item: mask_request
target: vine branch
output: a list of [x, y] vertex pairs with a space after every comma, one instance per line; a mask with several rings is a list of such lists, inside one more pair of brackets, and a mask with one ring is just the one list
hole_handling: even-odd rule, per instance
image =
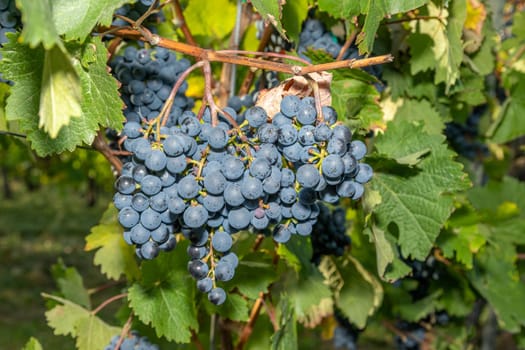
[[101, 303], [98, 307], [91, 312], [94, 316], [95, 315], [101, 310], [111, 303], [118, 300], [125, 298], [128, 296], [128, 293], [120, 293], [122, 294], [115, 295]]
[[242, 350], [246, 344], [249, 338], [253, 331], [254, 325], [259, 315], [264, 301], [265, 295], [263, 292], [260, 292], [258, 299], [255, 302], [251, 310], [248, 322], [246, 324], [243, 328], [240, 337], [239, 341], [236, 346], [234, 350]]
[[198, 45], [193, 36], [186, 22], [181, 5], [179, 0], [174, 0], [172, 3], [178, 22], [177, 24], [179, 25], [181, 30], [183, 33], [186, 40], [188, 44], [194, 46], [198, 46]]
[[205, 49], [158, 36], [153, 34], [148, 38], [139, 31], [131, 28], [116, 28], [111, 30], [112, 34], [136, 40], [151, 42], [153, 44], [204, 60], [211, 62], [217, 62], [234, 64], [267, 70], [272, 70], [278, 72], [299, 76], [311, 73], [336, 69], [347, 68], [360, 68], [368, 66], [392, 62], [394, 58], [391, 54], [362, 59], [354, 59], [308, 66], [294, 65], [257, 58], [247, 57], [225, 53], [221, 51], [216, 51]]

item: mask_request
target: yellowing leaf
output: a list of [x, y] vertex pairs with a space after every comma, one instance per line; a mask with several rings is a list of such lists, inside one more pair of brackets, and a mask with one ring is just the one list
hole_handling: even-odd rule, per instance
[[56, 138], [60, 130], [63, 126], [68, 125], [72, 117], [77, 117], [81, 115], [81, 89], [80, 80], [71, 62], [70, 56], [63, 52], [60, 47], [55, 46], [49, 50], [46, 50], [45, 54], [40, 99], [39, 118], [39, 127], [44, 129], [48, 133], [51, 138]]
[[467, 16], [464, 24], [464, 28], [471, 30], [476, 32], [476, 34], [481, 35], [483, 27], [484, 22], [486, 18], [486, 10], [484, 5], [478, 0], [467, 0]]

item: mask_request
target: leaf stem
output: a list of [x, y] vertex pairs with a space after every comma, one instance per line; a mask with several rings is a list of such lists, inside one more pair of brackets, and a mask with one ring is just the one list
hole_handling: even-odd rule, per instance
[[180, 28], [183, 33], [187, 43], [190, 45], [194, 46], [198, 46], [198, 45], [193, 36], [188, 26], [179, 0], [174, 0], [172, 3], [174, 9], [178, 20], [178, 24], [180, 25]]
[[97, 313], [108, 305], [113, 302], [127, 297], [128, 295], [128, 293], [120, 293], [122, 294], [115, 295], [101, 303], [98, 307], [91, 312], [93, 314], [91, 315], [96, 315]]
[[246, 344], [249, 338], [253, 331], [254, 325], [260, 313], [263, 303], [265, 297], [265, 293], [261, 292], [260, 291], [258, 299], [255, 302], [251, 310], [248, 322], [246, 324], [243, 328], [238, 342], [234, 350], [242, 350]]
[[99, 130], [92, 144], [92, 147], [101, 153], [106, 158], [120, 175], [122, 168], [122, 161], [115, 155], [114, 150], [112, 150], [106, 142], [103, 136], [101, 131]]
[[133, 313], [131, 313], [122, 329], [119, 339], [117, 342], [117, 343], [114, 348], [114, 350], [119, 350], [124, 340], [124, 339], [129, 332], [130, 331], [133, 318]]

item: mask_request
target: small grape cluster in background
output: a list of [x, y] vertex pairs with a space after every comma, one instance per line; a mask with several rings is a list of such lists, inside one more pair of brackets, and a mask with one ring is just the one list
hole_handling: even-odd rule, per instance
[[[16, 6], [15, 0], [0, 0], [0, 47], [8, 41], [6, 34], [15, 32], [22, 26], [21, 20], [20, 13]], [[7, 80], [3, 79], [0, 71], [0, 82], [11, 84], [11, 82]], [[0, 59], [2, 59], [1, 53], [0, 55]]]
[[[159, 350], [158, 346], [150, 342], [147, 337], [143, 336], [141, 337], [139, 333], [135, 331], [131, 331], [128, 337], [123, 338], [123, 340], [120, 345], [119, 350]], [[119, 334], [112, 337], [110, 344], [106, 346], [104, 350], [112, 350], [116, 349], [116, 347], [122, 335]]]
[[488, 146], [479, 139], [479, 126], [480, 120], [484, 112], [488, 106], [484, 105], [474, 108], [472, 112], [468, 117], [464, 124], [453, 122], [447, 123], [445, 133], [453, 149], [461, 155], [470, 160], [479, 159], [488, 156], [489, 152]]
[[320, 213], [317, 222], [314, 224], [311, 235], [311, 241], [313, 252], [311, 261], [318, 265], [322, 257], [326, 255], [335, 256], [342, 256], [346, 248], [350, 245], [351, 241], [350, 237], [346, 234], [347, 226], [345, 210], [341, 207], [337, 207], [332, 210], [324, 204], [319, 203]]

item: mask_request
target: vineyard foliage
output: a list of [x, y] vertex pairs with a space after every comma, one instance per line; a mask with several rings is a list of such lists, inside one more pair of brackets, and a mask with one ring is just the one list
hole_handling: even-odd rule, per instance
[[[170, 222], [172, 235], [177, 239], [172, 251], [161, 252], [154, 260], [138, 259], [135, 248], [124, 240], [124, 229], [119, 222], [119, 209], [112, 202], [96, 227], [86, 233], [85, 251], [95, 252], [93, 262], [102, 274], [119, 286], [114, 296], [100, 306], [93, 305], [88, 288], [94, 287], [75, 270], [60, 263], [52, 267], [58, 290], [53, 294], [42, 294], [48, 307], [45, 318], [57, 336], [73, 337], [79, 350], [105, 349], [111, 343], [140, 341], [130, 330], [137, 330], [162, 349], [201, 349], [215, 342], [224, 349], [306, 349], [324, 343], [327, 348], [355, 349], [379, 342], [385, 349], [476, 349], [485, 340], [481, 332], [491, 325], [510, 338], [515, 348], [525, 348], [525, 186], [522, 181], [523, 137], [525, 135], [525, 8], [524, 2], [494, 0], [15, 0], [21, 23], [14, 29], [2, 33], [0, 129], [2, 134], [23, 135], [35, 154], [44, 157], [76, 151], [79, 147], [91, 147], [103, 153], [116, 173], [130, 155], [124, 138], [110, 136], [120, 134], [134, 100], [117, 62], [126, 62], [126, 48], [147, 49], [152, 55], [161, 55], [160, 47], [179, 48], [174, 42], [187, 43], [211, 50], [238, 49], [256, 51], [259, 45], [261, 22], [274, 29], [270, 41], [279, 47], [281, 61], [290, 65], [329, 64], [337, 60], [358, 60], [392, 54], [394, 61], [361, 68], [344, 67], [320, 78], [322, 104], [331, 102], [340, 122], [352, 130], [352, 139], [363, 141], [368, 151], [363, 161], [373, 168], [373, 178], [365, 184], [363, 197], [341, 198], [320, 211], [323, 215], [339, 215], [339, 226], [329, 227], [332, 216], [313, 228], [312, 236], [292, 233], [288, 241], [275, 233], [244, 229], [232, 234], [232, 250], [239, 259], [233, 279], [218, 283], [228, 297], [212, 304], [213, 297], [198, 290], [190, 269], [188, 253], [195, 243], [185, 229]], [[293, 77], [290, 74], [250, 69], [251, 63], [236, 51], [227, 54], [241, 59], [234, 75], [231, 66], [213, 55], [177, 55], [178, 62], [197, 63], [183, 90], [188, 99], [184, 108], [202, 116], [201, 106], [207, 103], [213, 114], [215, 103], [223, 110], [231, 89], [233, 97], [254, 72], [255, 78], [243, 94], [258, 92], [264, 109], [284, 112], [283, 84], [270, 92], [264, 90], [269, 72], [278, 83]], [[332, 42], [349, 53], [338, 56], [316, 45], [299, 50], [306, 22], [317, 18]], [[122, 7], [135, 6], [149, 11], [149, 19], [129, 16]], [[110, 303], [121, 303], [114, 318], [98, 312]], [[30, 339], [25, 349], [42, 349], [37, 339]], [[336, 248], [319, 247], [331, 239]], [[9, 142], [0, 142], [0, 155]], [[267, 55], [262, 57], [267, 63], [276, 59]], [[213, 269], [218, 266], [209, 252]], [[301, 63], [289, 56], [302, 56]], [[150, 132], [160, 138], [160, 130]]]

